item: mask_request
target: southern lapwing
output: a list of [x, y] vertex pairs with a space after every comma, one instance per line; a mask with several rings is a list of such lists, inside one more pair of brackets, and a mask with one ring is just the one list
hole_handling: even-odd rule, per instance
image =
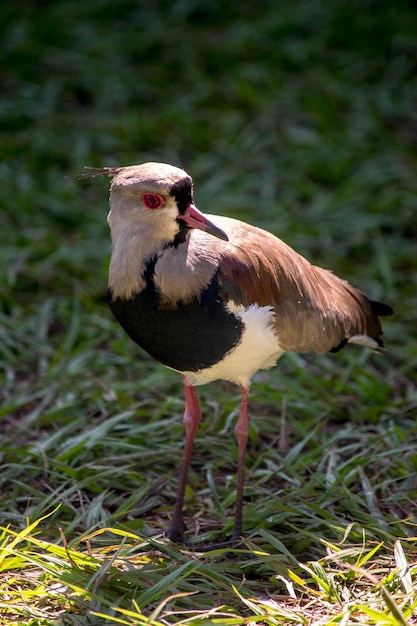
[[248, 391], [251, 379], [257, 370], [271, 368], [285, 352], [337, 352], [350, 342], [376, 350], [382, 346], [380, 316], [392, 314], [390, 306], [371, 300], [362, 292], [326, 270], [313, 265], [275, 236], [254, 226], [228, 217], [203, 215], [193, 203], [192, 179], [185, 171], [167, 164], [151, 162], [136, 166], [100, 169], [91, 175], [108, 175], [112, 177], [108, 221], [111, 230], [112, 252], [109, 273], [109, 297], [111, 310], [128, 335], [157, 361], [182, 374], [185, 391], [185, 449], [177, 499], [167, 537], [175, 542], [186, 543], [182, 508], [193, 443], [202, 416], [194, 387], [219, 379], [233, 382], [241, 387], [240, 413], [234, 430], [238, 447], [238, 470], [234, 529], [231, 542], [237, 543], [241, 536], [245, 453], [248, 435]]

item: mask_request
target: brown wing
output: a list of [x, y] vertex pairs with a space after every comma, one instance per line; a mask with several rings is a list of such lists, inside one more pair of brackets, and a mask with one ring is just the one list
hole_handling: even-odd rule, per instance
[[[230, 244], [222, 247], [219, 262], [219, 275], [224, 297], [247, 306], [253, 303], [263, 306], [272, 306], [276, 314], [276, 331], [279, 345], [287, 351], [303, 352], [313, 350], [320, 354], [336, 349], [348, 338], [357, 335], [365, 335], [377, 339], [382, 333], [378, 316], [371, 303], [364, 294], [330, 272], [312, 265], [283, 242], [265, 231], [241, 223], [226, 230], [230, 238]], [[388, 306], [385, 313], [391, 312]]]

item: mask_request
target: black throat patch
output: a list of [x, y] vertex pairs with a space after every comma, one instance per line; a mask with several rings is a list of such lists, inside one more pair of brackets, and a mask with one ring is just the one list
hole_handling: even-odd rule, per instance
[[[172, 186], [170, 190], [170, 195], [174, 198], [178, 208], [179, 216], [184, 215], [188, 206], [193, 202], [192, 189], [192, 178], [187, 176], [182, 180]], [[190, 229], [183, 220], [178, 219], [177, 222], [179, 226], [179, 230], [174, 239], [171, 245], [176, 247], [185, 241], [185, 239]]]
[[170, 191], [170, 195], [175, 199], [178, 209], [180, 215], [184, 215], [185, 212], [190, 203], [192, 203], [193, 199], [192, 192], [192, 178], [187, 176], [182, 180], [176, 183], [171, 187]]

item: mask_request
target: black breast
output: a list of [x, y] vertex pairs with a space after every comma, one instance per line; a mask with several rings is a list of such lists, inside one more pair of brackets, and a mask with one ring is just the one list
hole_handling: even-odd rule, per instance
[[139, 294], [130, 299], [110, 298], [110, 307], [116, 318], [130, 337], [155, 359], [167, 366], [180, 371], [195, 371], [209, 367], [219, 362], [228, 351], [239, 343], [243, 328], [243, 322], [227, 310], [224, 303], [218, 296], [217, 278], [215, 277], [198, 298], [187, 304], [178, 303], [175, 308], [162, 308], [152, 280], [148, 280], [147, 287]]

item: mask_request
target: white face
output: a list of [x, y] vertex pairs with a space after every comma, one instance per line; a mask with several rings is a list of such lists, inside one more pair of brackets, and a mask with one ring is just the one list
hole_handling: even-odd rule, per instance
[[174, 197], [169, 194], [169, 189], [159, 183], [132, 179], [124, 180], [122, 184], [117, 184], [117, 180], [112, 184], [110, 199], [110, 211], [107, 219], [113, 235], [123, 230], [127, 235], [128, 230], [140, 231], [145, 234], [148, 230], [148, 236], [152, 232], [152, 238], [161, 240], [172, 239], [179, 231], [180, 225], [177, 221], [179, 214], [178, 207]]

